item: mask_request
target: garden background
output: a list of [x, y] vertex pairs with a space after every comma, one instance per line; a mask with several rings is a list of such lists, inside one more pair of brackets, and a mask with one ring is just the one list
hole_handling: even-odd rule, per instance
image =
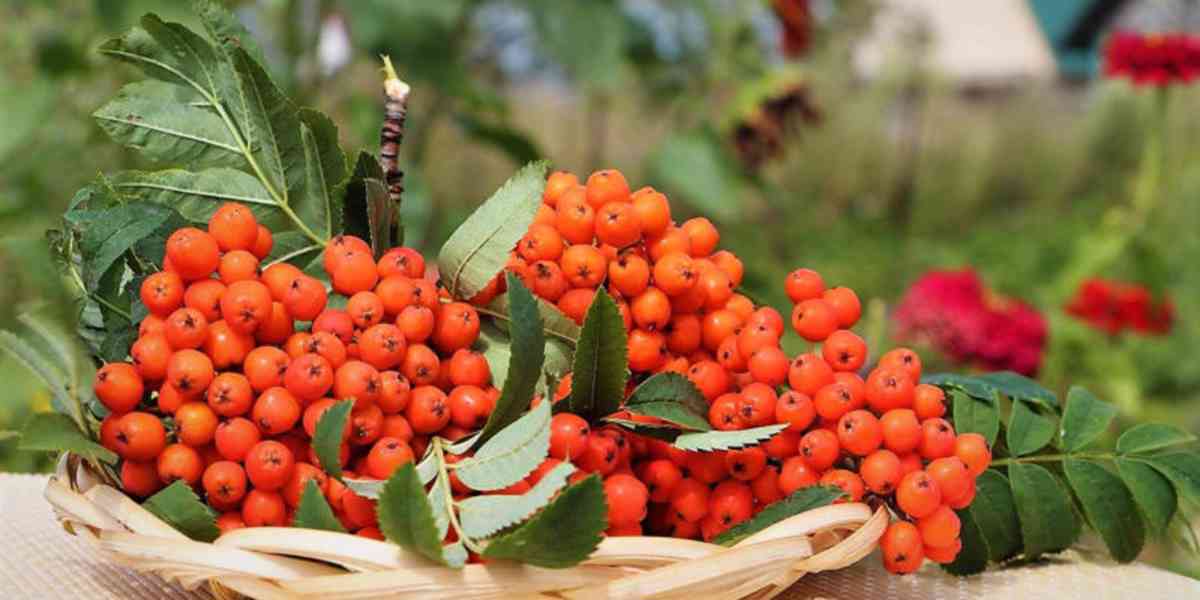
[[[634, 186], [653, 184], [692, 214], [708, 215], [725, 234], [721, 244], [744, 258], [747, 294], [785, 308], [781, 278], [797, 265], [818, 269], [831, 284], [853, 286], [867, 305], [861, 331], [873, 347], [885, 350], [901, 342], [896, 310], [909, 287], [930, 270], [974, 269], [988, 288], [979, 301], [991, 310], [1027, 303], [1045, 321], [1045, 344], [1038, 344], [1037, 377], [1054, 390], [1080, 383], [1121, 406], [1126, 423], [1153, 418], [1200, 432], [1200, 322], [1200, 235], [1200, 123], [1192, 111], [1200, 91], [1186, 85], [1134, 85], [1126, 78], [1104, 76], [1104, 44], [1114, 29], [1179, 30], [1200, 24], [1200, 3], [1192, 1], [991, 0], [933, 15], [928, 1], [546, 0], [250, 0], [229, 3], [263, 44], [275, 78], [301, 103], [315, 106], [336, 119], [346, 148], [375, 147], [380, 115], [378, 54], [387, 53], [414, 89], [402, 158], [406, 164], [404, 219], [407, 244], [433, 251], [471, 210], [525, 161], [540, 156], [582, 175], [604, 167], [622, 168]], [[138, 155], [111, 142], [90, 115], [128, 79], [127, 68], [99, 58], [95, 46], [147, 11], [190, 24], [185, 4], [166, 0], [9, 0], [0, 7], [0, 326], [11, 327], [17, 314], [37, 306], [74, 319], [76, 287], [51, 264], [44, 231], [55, 225], [74, 192], [101, 172], [139, 167]], [[1107, 331], [1065, 311], [1085, 279], [1096, 277], [1140, 284], [1158, 306], [1168, 297], [1174, 316], [1165, 332]], [[33, 411], [49, 411], [49, 398], [18, 365], [0, 356], [0, 430], [18, 429]], [[48, 456], [19, 452], [10, 440], [0, 442], [0, 471], [46, 471]], [[930, 370], [979, 368], [987, 361], [923, 347]], [[1153, 559], [1194, 575], [1200, 572], [1194, 559], [1158, 549]], [[997, 46], [971, 36], [990, 31]]]

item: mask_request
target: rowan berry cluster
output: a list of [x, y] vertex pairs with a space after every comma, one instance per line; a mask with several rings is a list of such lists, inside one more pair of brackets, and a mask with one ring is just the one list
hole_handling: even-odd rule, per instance
[[[828, 287], [817, 272], [801, 268], [788, 275], [783, 285], [794, 306], [788, 320], [772, 307], [758, 307], [737, 291], [744, 269], [735, 254], [718, 249], [719, 233], [710, 221], [699, 217], [675, 226], [666, 197], [649, 187], [632, 192], [620, 171], [594, 172], [584, 184], [568, 172], [551, 174], [537, 219], [511, 256], [507, 269], [521, 277], [534, 292], [580, 322], [595, 292], [607, 292], [616, 300], [627, 328], [629, 365], [635, 376], [667, 371], [685, 374], [709, 402], [708, 422], [717, 430], [737, 430], [785, 422], [787, 429], [760, 445], [722, 452], [686, 452], [660, 440], [644, 438], [612, 425], [595, 431], [577, 415], [561, 413], [552, 418], [551, 457], [542, 469], [570, 459], [583, 471], [603, 474], [610, 507], [610, 535], [658, 534], [709, 540], [798, 489], [819, 484], [843, 488], [847, 501], [886, 502], [905, 518], [892, 527], [917, 527], [916, 549], [896, 541], [884, 547], [888, 568], [901, 573], [917, 568], [925, 557], [946, 562], [958, 553], [958, 520], [952, 509], [968, 506], [974, 495], [974, 479], [991, 461], [985, 438], [974, 434], [957, 436], [945, 415], [945, 396], [940, 388], [919, 384], [922, 363], [913, 351], [901, 348], [884, 354], [864, 380], [860, 375], [868, 360], [867, 343], [851, 330], [861, 315], [860, 299], [849, 287]], [[821, 349], [790, 358], [779, 345], [788, 321], [794, 331]], [[567, 397], [571, 385], [569, 376], [560, 383], [554, 401]], [[502, 290], [498, 279], [482, 300]]]
[[[696, 452], [563, 411], [551, 419], [549, 457], [528, 476], [498, 493], [523, 494], [563, 460], [578, 467], [572, 481], [595, 473], [604, 478], [610, 535], [658, 534], [709, 540], [801, 488], [823, 484], [842, 488], [847, 501], [887, 504], [900, 518], [884, 538], [884, 561], [893, 572], [910, 572], [926, 558], [951, 561], [960, 546], [955, 508], [967, 507], [974, 495], [974, 477], [987, 468], [991, 453], [981, 435], [958, 435], [943, 417], [946, 401], [940, 388], [919, 384], [922, 362], [910, 349], [888, 351], [869, 372], [867, 343], [850, 330], [861, 314], [859, 299], [850, 288], [827, 287], [818, 272], [799, 268], [783, 282], [794, 306], [788, 318], [737, 293], [744, 270], [739, 258], [718, 248], [719, 232], [703, 217], [674, 224], [666, 196], [648, 187], [632, 193], [618, 170], [597, 171], [583, 184], [567, 172], [550, 175], [536, 220], [513, 250], [505, 270], [580, 323], [597, 292], [615, 298], [627, 330], [630, 389], [651, 374], [670, 371], [685, 375], [709, 403], [707, 418], [715, 429], [732, 430], [784, 423], [787, 428], [759, 445], [730, 451]], [[188, 227], [174, 232], [166, 242], [163, 269], [142, 281], [140, 295], [150, 314], [142, 322], [128, 362], [107, 364], [96, 373], [95, 393], [110, 412], [101, 425], [101, 442], [122, 457], [120, 472], [125, 491], [142, 498], [179, 479], [192, 486], [220, 513], [219, 528], [290, 524], [307, 482], [314, 481], [347, 531], [380, 539], [374, 500], [358, 495], [322, 470], [312, 444], [319, 418], [339, 400], [354, 400], [339, 457], [346, 477], [382, 479], [424, 454], [432, 436], [460, 440], [485, 424], [499, 397], [485, 356], [473, 350], [481, 326], [477, 309], [505, 290], [501, 275], [467, 303], [449, 297], [416, 250], [393, 248], [376, 261], [367, 243], [350, 235], [331, 239], [320, 261], [331, 286], [285, 262], [260, 268], [273, 240], [247, 207], [229, 202], [215, 212], [206, 231]], [[789, 358], [779, 343], [788, 325], [820, 349]], [[553, 392], [552, 403], [569, 396], [573, 379], [568, 373]], [[449, 470], [454, 496], [474, 494]], [[622, 413], [629, 421], [653, 418]], [[469, 454], [444, 456], [450, 463]]]
[[310, 443], [320, 416], [337, 400], [354, 399], [341, 454], [350, 474], [382, 479], [423, 452], [430, 435], [459, 439], [484, 424], [497, 398], [487, 361], [471, 348], [479, 333], [480, 320], [472, 305], [450, 301], [427, 276], [423, 257], [409, 248], [393, 248], [376, 261], [366, 243], [349, 235], [333, 239], [322, 256], [334, 292], [347, 298], [344, 309], [330, 307], [325, 284], [288, 263], [275, 263], [260, 271], [260, 261], [271, 251], [272, 236], [246, 207], [229, 202], [215, 212], [206, 231], [188, 227], [174, 232], [167, 241], [163, 270], [147, 277], [140, 287], [141, 300], [149, 310], [130, 351], [131, 363], [108, 363], [96, 374], [95, 393], [111, 413], [102, 423], [102, 443], [122, 456], [121, 475], [125, 490], [141, 498], [178, 479], [203, 491], [207, 502], [220, 512], [220, 528], [289, 524], [306, 482], [314, 479], [348, 530], [379, 538], [373, 502], [356, 495], [321, 470]]

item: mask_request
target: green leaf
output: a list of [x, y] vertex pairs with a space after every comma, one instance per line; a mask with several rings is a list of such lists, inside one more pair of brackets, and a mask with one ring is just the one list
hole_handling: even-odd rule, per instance
[[392, 247], [393, 231], [396, 220], [396, 208], [391, 201], [386, 187], [384, 174], [378, 160], [367, 151], [360, 151], [345, 191], [344, 211], [345, 215], [345, 233], [355, 235], [369, 241], [376, 258]]
[[1200, 455], [1189, 452], [1180, 452], [1153, 456], [1145, 458], [1144, 461], [1152, 466], [1165, 476], [1174, 485], [1177, 495], [1200, 504]]
[[[302, 124], [301, 135], [306, 177], [300, 194], [294, 194], [290, 202], [300, 219], [311, 226], [325, 238], [330, 238], [341, 229], [342, 201], [342, 186], [348, 175], [346, 158], [338, 143], [338, 131], [334, 123], [322, 113], [308, 109], [299, 109], [297, 116]], [[383, 251], [391, 245], [390, 229], [393, 211], [385, 190], [382, 198], [372, 196], [368, 200], [373, 211], [383, 210], [382, 221], [378, 226], [387, 232], [385, 236], [370, 238], [376, 256], [381, 256]], [[382, 185], [382, 176], [376, 184], [367, 186], [368, 193], [377, 192]]]
[[428, 503], [432, 508], [438, 539], [445, 539], [449, 527], [452, 498], [450, 489], [446, 479], [442, 477], [436, 477], [427, 494]]
[[232, 13], [217, 2], [212, 0], [192, 0], [192, 11], [201, 19], [209, 36], [219, 43], [235, 42], [247, 50], [259, 63], [265, 63], [265, 58], [255, 39]]
[[329, 407], [321, 416], [316, 425], [312, 441], [312, 447], [318, 458], [321, 467], [329, 476], [340, 479], [342, 472], [340, 453], [348, 418], [353, 406], [353, 400], [343, 400]]
[[601, 420], [607, 423], [615, 424], [640, 435], [669, 442], [674, 442], [678, 437], [684, 433], [678, 426], [671, 424], [656, 424], [644, 423], [621, 418], [607, 417]]
[[84, 425], [78, 386], [72, 391], [65, 385], [67, 375], [58, 366], [44, 356], [26, 341], [8, 331], [0, 331], [0, 349], [38, 378], [51, 393], [51, 404], [57, 412], [68, 417], [75, 425], [75, 430], [81, 430]]
[[541, 203], [548, 165], [543, 160], [524, 166], [457, 228], [439, 251], [438, 266], [446, 288], [453, 298], [471, 298], [480, 292], [503, 268], [512, 249], [528, 230]]
[[227, 168], [214, 168], [195, 172], [173, 169], [150, 172], [136, 171], [124, 171], [110, 176], [112, 187], [123, 195], [146, 202], [168, 206], [176, 210], [187, 220], [198, 223], [206, 222], [220, 205], [228, 201], [237, 201], [250, 208], [260, 224], [281, 233], [289, 230], [293, 226], [285, 215], [279, 210], [259, 180], [241, 171]]
[[548, 568], [565, 568], [575, 565], [590, 556], [602, 539], [602, 533], [607, 527], [607, 504], [600, 477], [593, 475], [570, 486], [540, 512], [518, 527], [491, 540], [482, 553], [487, 558], [512, 560]]
[[619, 410], [625, 395], [625, 387], [628, 376], [627, 355], [627, 342], [623, 319], [613, 298], [607, 293], [597, 293], [588, 309], [575, 350], [571, 394], [566, 400], [566, 409], [591, 421], [607, 416]]
[[306, 483], [293, 519], [293, 527], [323, 530], [345, 533], [345, 529], [336, 517], [321, 491], [315, 480], [310, 479]]
[[977, 376], [976, 379], [989, 385], [998, 392], [1010, 398], [1030, 401], [1049, 409], [1056, 409], [1058, 405], [1058, 400], [1056, 395], [1033, 380], [1019, 374], [1009, 371], [987, 373]]
[[545, 346], [540, 315], [533, 296], [517, 276], [507, 272], [507, 294], [511, 307], [510, 352], [522, 359], [508, 363], [501, 395], [481, 432], [479, 440], [484, 443], [515, 421], [528, 409], [536, 390], [537, 383], [541, 377], [545, 354]]
[[370, 479], [362, 479], [344, 478], [340, 480], [352, 491], [363, 498], [377, 500], [382, 492], [387, 481]]
[[[537, 298], [538, 310], [542, 318], [543, 330], [546, 335], [571, 344], [575, 344], [580, 334], [580, 326], [567, 316], [554, 305], [540, 298]], [[483, 313], [507, 323], [511, 321], [508, 295], [500, 295], [486, 307], [478, 309]]]
[[994, 402], [988, 402], [977, 399], [958, 389], [952, 389], [950, 393], [953, 410], [953, 422], [955, 429], [958, 433], [978, 433], [986, 439], [989, 446], [994, 445], [1000, 426], [1000, 416]]
[[101, 128], [116, 142], [138, 150], [153, 161], [197, 167], [239, 167], [244, 165], [244, 159], [235, 139], [217, 113], [190, 104], [196, 96], [184, 94], [185, 88], [159, 81], [144, 81], [125, 85], [116, 97], [93, 114]]
[[430, 559], [443, 564], [447, 563], [442, 546], [442, 538], [438, 534], [433, 508], [430, 504], [413, 464], [407, 463], [395, 471], [385, 484], [377, 505], [377, 511], [380, 530], [388, 540], [403, 547], [417, 552]]
[[1074, 543], [1080, 532], [1080, 525], [1075, 514], [1070, 497], [1056, 477], [1043, 467], [1033, 464], [1016, 463], [1009, 466], [1009, 476], [1015, 504], [1021, 525], [1020, 529], [1024, 547], [1024, 553], [1027, 558], [1034, 558], [1043, 554], [1061, 551]]
[[952, 562], [943, 566], [944, 570], [952, 575], [963, 576], [978, 574], [985, 570], [989, 559], [989, 545], [983, 533], [972, 512], [965, 510], [955, 511], [959, 518], [961, 526], [960, 535], [962, 546], [958, 554]]
[[453, 464], [459, 479], [466, 486], [479, 491], [499, 490], [509, 486], [531, 473], [546, 458], [549, 448], [549, 425], [551, 417], [550, 402], [542, 402], [536, 407], [501, 431], [479, 447], [474, 456]]
[[63, 451], [73, 453], [95, 461], [116, 464], [117, 456], [111, 451], [87, 437], [69, 416], [58, 413], [35, 413], [26, 423], [22, 431], [19, 449], [29, 451]]
[[1178, 503], [1176, 492], [1170, 481], [1152, 467], [1140, 461], [1118, 458], [1115, 462], [1121, 478], [1128, 487], [1148, 527], [1150, 533], [1157, 535], [1164, 534], [1177, 509]]
[[698, 433], [684, 433], [676, 438], [674, 445], [682, 450], [703, 451], [722, 450], [740, 448], [758, 444], [769, 439], [787, 427], [786, 423], [733, 431], [713, 431]]
[[147, 499], [141, 506], [191, 539], [204, 542], [210, 542], [216, 539], [220, 533], [216, 525], [216, 513], [202, 501], [184, 481], [178, 480]]
[[[977, 492], [974, 501], [965, 511], [971, 515], [982, 539], [986, 541], [987, 558], [994, 562], [1004, 561], [1018, 554], [1021, 550], [1020, 524], [1009, 480], [998, 471], [989, 468], [976, 479]], [[968, 543], [964, 538], [964, 549]]]
[[180, 24], [164, 22], [157, 15], [149, 14], [141, 18], [141, 29], [135, 28], [102, 44], [99, 49], [100, 53], [139, 67], [149, 76], [176, 85], [192, 88], [202, 93], [211, 93], [227, 85], [231, 75], [222, 62], [213, 46], [209, 42]]
[[177, 228], [184, 225], [182, 218], [169, 207], [143, 202], [133, 202], [101, 210], [70, 213], [68, 219], [86, 219], [87, 226], [83, 228], [79, 244], [84, 263], [82, 273], [88, 293], [96, 293], [103, 278], [115, 267], [122, 270], [116, 277], [119, 282], [125, 264], [116, 262], [141, 241], [167, 224]]
[[791, 517], [813, 509], [833, 504], [838, 499], [846, 494], [840, 489], [832, 486], [812, 486], [797, 490], [787, 497], [764, 508], [753, 517], [734, 526], [714, 538], [713, 543], [725, 546], [731, 546], [772, 525]]
[[1045, 447], [1054, 437], [1056, 430], [1054, 420], [1048, 417], [1033, 411], [1025, 401], [1014, 401], [1006, 435], [1006, 441], [1010, 451], [1015, 456], [1024, 456]]
[[566, 485], [568, 477], [575, 471], [575, 467], [566, 462], [562, 462], [549, 471], [526, 493], [519, 495], [503, 495], [495, 494], [475, 496], [463, 500], [458, 504], [460, 521], [464, 533], [469, 537], [475, 539], [487, 538], [504, 529], [521, 522], [550, 502], [553, 496]]
[[970, 376], [948, 373], [926, 375], [921, 378], [923, 383], [949, 389], [957, 389], [961, 390], [973, 398], [994, 404], [997, 400], [997, 391], [991, 384]]
[[634, 414], [656, 417], [689, 430], [707, 432], [713, 429], [706, 418], [697, 414], [683, 404], [672, 402], [664, 401], [660, 402], [646, 402], [635, 405], [629, 405], [625, 409]]
[[1101, 401], [1083, 387], [1073, 386], [1068, 393], [1066, 406], [1060, 426], [1063, 446], [1067, 452], [1075, 452], [1087, 447], [1108, 429], [1117, 414], [1117, 409], [1112, 405]]
[[692, 382], [682, 374], [671, 372], [665, 372], [652, 375], [640, 384], [631, 395], [627, 402], [627, 406], [631, 407], [638, 404], [661, 402], [671, 402], [681, 404], [695, 414], [706, 415], [708, 410], [708, 403], [704, 396]]
[[1151, 423], [1134, 425], [1124, 432], [1119, 438], [1116, 445], [1117, 452], [1123, 454], [1142, 454], [1173, 446], [1194, 442], [1197, 438], [1193, 434], [1171, 425]]
[[[308, 165], [301, 122], [294, 106], [271, 79], [268, 73], [243, 49], [233, 43], [223, 43], [224, 53], [232, 65], [237, 77], [236, 93], [222, 98], [229, 103], [238, 124], [260, 177], [281, 204], [299, 204], [304, 198], [303, 191], [310, 182], [307, 175]], [[315, 215], [316, 207], [308, 205], [309, 213]]]
[[[1085, 516], [1093, 529], [1099, 533], [1113, 558], [1119, 562], [1129, 562], [1135, 559], [1142, 549], [1145, 541], [1145, 528], [1131, 493], [1122, 480], [1099, 464], [1084, 460], [1066, 459], [1063, 464], [1066, 477], [1081, 505]], [[1072, 400], [1068, 397], [1068, 411]]]

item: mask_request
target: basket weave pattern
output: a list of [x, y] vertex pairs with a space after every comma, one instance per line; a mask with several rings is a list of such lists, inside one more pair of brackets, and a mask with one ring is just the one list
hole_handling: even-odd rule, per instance
[[864, 504], [838, 504], [809, 511], [780, 522], [729, 548], [697, 541], [660, 537], [607, 537], [588, 561], [570, 569], [546, 569], [510, 563], [470, 564], [461, 569], [443, 568], [395, 545], [348, 534], [290, 528], [248, 528], [227, 533], [211, 544], [190, 540], [113, 487], [101, 483], [84, 462], [66, 455], [46, 487], [45, 495], [66, 530], [91, 542], [100, 553], [117, 563], [176, 582], [191, 590], [206, 584], [217, 598], [249, 597], [264, 600], [316, 597], [335, 599], [391, 597], [396, 598], [660, 598], [769, 599], [783, 592], [805, 574], [848, 567], [873, 551], [889, 520], [885, 508], [873, 512]]

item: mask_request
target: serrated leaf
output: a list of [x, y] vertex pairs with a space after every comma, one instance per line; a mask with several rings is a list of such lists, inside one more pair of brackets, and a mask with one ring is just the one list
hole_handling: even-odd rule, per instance
[[336, 403], [323, 412], [315, 427], [312, 443], [312, 447], [318, 458], [321, 467], [329, 476], [340, 479], [342, 472], [340, 453], [344, 433], [353, 404], [353, 400], [344, 400]]
[[265, 58], [255, 39], [232, 13], [219, 3], [212, 0], [192, 0], [192, 10], [201, 20], [209, 36], [219, 43], [234, 42], [246, 49], [259, 63], [265, 63]]
[[19, 449], [29, 451], [37, 451], [70, 452], [95, 461], [116, 464], [117, 456], [111, 451], [87, 437], [69, 416], [58, 413], [36, 413], [29, 418], [22, 431]]
[[768, 505], [751, 518], [730, 528], [713, 539], [713, 543], [727, 546], [731, 546], [756, 533], [783, 520], [810, 510], [832, 504], [846, 494], [840, 488], [829, 486], [810, 486], [796, 491], [782, 500]]
[[150, 160], [196, 167], [241, 167], [244, 163], [244, 159], [235, 139], [217, 113], [190, 104], [191, 97], [183, 93], [185, 88], [159, 81], [142, 81], [124, 86], [115, 98], [92, 114], [100, 126], [115, 142], [137, 149]]
[[392, 204], [386, 187], [384, 174], [378, 160], [367, 151], [360, 151], [345, 190], [344, 214], [345, 224], [345, 233], [355, 235], [370, 242], [374, 254], [378, 257], [392, 246], [392, 232], [396, 217], [396, 211]]
[[732, 431], [713, 431], [698, 433], [685, 433], [680, 435], [675, 439], [674, 444], [677, 448], [693, 451], [706, 451], [742, 448], [760, 443], [769, 439], [787, 427], [786, 423]]
[[1014, 401], [1006, 435], [1006, 442], [1011, 453], [1015, 456], [1024, 456], [1045, 447], [1053, 438], [1056, 432], [1055, 423], [1053, 419], [1035, 412], [1025, 401]]
[[220, 532], [216, 525], [216, 513], [204, 503], [184, 481], [178, 480], [151, 496], [141, 506], [191, 539], [204, 542], [210, 542], [216, 539]]
[[256, 178], [239, 170], [227, 168], [214, 168], [195, 172], [177, 169], [170, 169], [152, 172], [136, 171], [126, 171], [110, 175], [112, 187], [122, 194], [146, 202], [164, 205], [176, 210], [187, 220], [198, 223], [206, 223], [220, 205], [228, 201], [238, 201], [251, 209], [259, 223], [275, 231], [282, 233], [293, 227], [271, 198], [269, 193]]
[[507, 272], [507, 294], [511, 306], [510, 351], [513, 355], [519, 356], [521, 360], [509, 361], [501, 394], [478, 439], [485, 443], [503, 429], [517, 420], [528, 409], [536, 390], [537, 384], [542, 375], [545, 347], [541, 318], [534, 297], [517, 276]]
[[[341, 227], [342, 184], [348, 175], [346, 158], [338, 143], [338, 131], [336, 125], [322, 113], [309, 109], [299, 109], [296, 115], [302, 124], [301, 137], [306, 177], [300, 194], [293, 194], [291, 203], [300, 219], [309, 224], [324, 238], [331, 238]], [[382, 247], [375, 250], [376, 256], [382, 255], [382, 250], [390, 246], [390, 220], [383, 228], [388, 232], [386, 238], [371, 238], [371, 243]], [[383, 204], [390, 207], [385, 193]]]
[[[976, 481], [977, 490], [974, 502], [964, 511], [970, 513], [983, 539], [987, 544], [987, 559], [996, 562], [1004, 561], [1018, 554], [1022, 548], [1019, 520], [1009, 480], [1002, 474], [995, 470], [990, 469], [979, 475]], [[964, 538], [964, 550], [968, 544]]]
[[673, 442], [684, 432], [679, 427], [672, 424], [658, 424], [644, 423], [626, 419], [611, 417], [606, 417], [602, 421], [607, 423], [611, 423], [622, 427], [637, 434], [669, 442]]
[[445, 565], [452, 568], [460, 568], [465, 565], [469, 557], [464, 544], [461, 540], [447, 544], [442, 547], [442, 554]]
[[341, 522], [337, 519], [315, 480], [309, 479], [306, 483], [293, 519], [293, 527], [330, 531], [345, 533], [346, 531]]
[[1171, 482], [1152, 467], [1140, 461], [1118, 458], [1115, 462], [1121, 478], [1128, 487], [1148, 527], [1150, 533], [1157, 535], [1164, 534], [1177, 509], [1178, 499]]
[[[1065, 475], [1081, 505], [1084, 513], [1093, 530], [1100, 534], [1113, 558], [1119, 562], [1129, 562], [1135, 559], [1143, 548], [1145, 540], [1145, 528], [1132, 495], [1121, 479], [1100, 465], [1090, 461], [1067, 458], [1063, 464]], [[1072, 400], [1068, 397], [1068, 411]]]
[[433, 508], [430, 504], [413, 464], [407, 463], [395, 471], [385, 484], [377, 505], [377, 512], [380, 530], [388, 540], [442, 564], [447, 564], [442, 545], [442, 538], [438, 534]]
[[706, 415], [708, 410], [708, 402], [696, 386], [684, 375], [672, 372], [664, 372], [653, 375], [638, 385], [627, 401], [627, 406], [656, 402], [671, 402], [681, 404], [695, 414]]
[[[490, 366], [493, 385], [501, 390], [507, 382], [508, 370], [513, 357], [513, 350], [507, 333], [501, 329], [494, 319], [484, 319], [481, 325], [479, 337], [472, 348], [484, 355]], [[565, 342], [557, 338], [547, 338], [545, 342], [544, 359], [538, 383], [539, 389], [545, 387], [548, 382], [555, 381], [570, 371], [572, 366], [572, 350]]]
[[986, 439], [989, 446], [994, 445], [1000, 426], [1000, 418], [999, 413], [994, 403], [977, 399], [958, 389], [952, 389], [950, 393], [953, 411], [953, 422], [955, 429], [958, 433], [978, 433]]
[[0, 331], [0, 350], [7, 354], [37, 377], [51, 393], [51, 403], [55, 410], [74, 423], [77, 431], [83, 427], [83, 416], [80, 407], [81, 403], [78, 389], [70, 390], [64, 384], [67, 375], [57, 366], [24, 340], [8, 331]]
[[596, 293], [586, 315], [575, 350], [571, 393], [565, 400], [567, 410], [591, 421], [607, 416], [619, 410], [625, 394], [625, 386], [629, 374], [627, 360], [627, 338], [623, 320], [615, 302], [608, 293]]
[[434, 480], [439, 472], [441, 466], [436, 456], [433, 452], [429, 452], [427, 456], [422, 459], [416, 466], [417, 473], [420, 480], [423, 485], [427, 485]]
[[149, 76], [176, 85], [193, 88], [202, 93], [220, 89], [229, 73], [221, 69], [221, 62], [212, 44], [180, 24], [164, 22], [157, 15], [149, 14], [140, 19], [141, 29], [135, 28], [102, 44], [99, 49], [100, 53], [137, 66]]
[[542, 402], [536, 407], [501, 431], [479, 447], [474, 456], [454, 464], [454, 468], [461, 482], [472, 489], [480, 491], [489, 491], [503, 489], [524, 478], [536, 468], [547, 455], [549, 448], [549, 426], [551, 415], [550, 402]]
[[1069, 496], [1059, 480], [1045, 468], [1034, 464], [1015, 463], [1009, 466], [1009, 479], [1018, 516], [1025, 557], [1034, 558], [1043, 554], [1057, 552], [1067, 548], [1078, 538], [1080, 527]]
[[[543, 330], [546, 335], [571, 344], [576, 342], [580, 333], [580, 326], [554, 305], [540, 298], [537, 298], [538, 311], [542, 319]], [[511, 321], [511, 309], [507, 295], [500, 295], [485, 307], [480, 309], [481, 312], [506, 323]]]
[[1086, 448], [1108, 429], [1117, 414], [1117, 410], [1115, 406], [1101, 401], [1084, 388], [1073, 386], [1068, 393], [1066, 406], [1060, 426], [1063, 446], [1066, 451], [1073, 452]]
[[1042, 386], [1032, 379], [1010, 371], [984, 373], [975, 378], [989, 385], [998, 392], [1010, 398], [1030, 401], [1049, 409], [1056, 409], [1059, 403], [1056, 394]]
[[377, 500], [381, 494], [386, 481], [382, 480], [365, 479], [344, 478], [340, 480], [352, 491], [358, 495], [368, 499]]
[[658, 418], [692, 431], [711, 431], [712, 427], [706, 418], [694, 412], [689, 408], [676, 402], [662, 401], [658, 402], [645, 402], [634, 405], [628, 405], [626, 408], [630, 413]]
[[970, 376], [948, 373], [926, 375], [920, 379], [922, 383], [933, 385], [948, 389], [959, 389], [974, 398], [995, 404], [997, 397], [997, 391], [991, 384]]
[[528, 491], [520, 495], [503, 495], [495, 494], [475, 496], [465, 499], [458, 504], [459, 509], [458, 513], [463, 531], [469, 538], [482, 539], [523, 521], [548, 503], [555, 494], [566, 485], [568, 477], [575, 471], [575, 467], [566, 462], [562, 462], [549, 471]]
[[1148, 423], [1134, 426], [1125, 431], [1119, 438], [1116, 445], [1117, 452], [1123, 454], [1141, 454], [1163, 449], [1171, 446], [1180, 445], [1196, 441], [1196, 436], [1177, 427], [1164, 424]]
[[237, 77], [237, 94], [223, 99], [231, 105], [251, 156], [265, 184], [283, 204], [299, 203], [309, 182], [302, 127], [296, 108], [274, 83], [268, 73], [243, 49], [234, 43], [227, 42], [222, 45]]
[[427, 496], [429, 503], [433, 510], [433, 515], [437, 534], [439, 539], [445, 539], [449, 526], [449, 511], [452, 510], [450, 490], [445, 478], [437, 477], [428, 491]]
[[184, 224], [178, 213], [168, 207], [145, 202], [132, 202], [102, 210], [74, 211], [65, 217], [69, 220], [85, 221], [80, 237], [79, 246], [83, 261], [82, 273], [88, 293], [97, 293], [102, 278], [110, 274], [110, 268], [123, 268], [123, 263], [117, 264], [118, 260], [142, 240], [168, 223], [178, 228]]
[[942, 566], [945, 571], [953, 575], [960, 576], [974, 575], [984, 571], [990, 558], [989, 545], [973, 513], [967, 510], [956, 510], [960, 523], [960, 539], [963, 546], [953, 561]]
[[438, 255], [438, 265], [444, 285], [452, 297], [461, 299], [474, 297], [503, 269], [510, 251], [527, 231], [541, 202], [548, 165], [543, 160], [524, 166], [459, 226], [442, 247]]
[[1200, 503], [1200, 455], [1189, 452], [1181, 452], [1153, 456], [1145, 458], [1144, 461], [1152, 466], [1165, 476], [1173, 485], [1178, 496], [1188, 499], [1196, 503]]
[[488, 558], [513, 560], [548, 568], [564, 568], [573, 566], [590, 556], [602, 539], [602, 533], [607, 527], [607, 504], [600, 478], [594, 475], [571, 485], [535, 516], [513, 530], [494, 538], [484, 549], [483, 556]]

